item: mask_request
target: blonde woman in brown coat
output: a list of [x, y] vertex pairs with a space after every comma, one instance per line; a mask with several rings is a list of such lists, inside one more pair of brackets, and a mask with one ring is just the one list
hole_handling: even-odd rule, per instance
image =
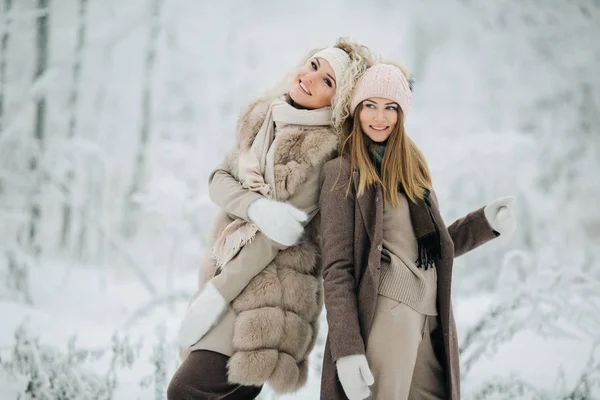
[[329, 328], [323, 364], [321, 398], [326, 400], [371, 398], [380, 400], [431, 399], [460, 399], [458, 347], [451, 301], [452, 260], [501, 234], [510, 234], [515, 228], [516, 221], [511, 207], [514, 197], [502, 198], [468, 214], [447, 227], [442, 219], [427, 164], [422, 154], [403, 129], [411, 100], [411, 83], [406, 72], [395, 65], [377, 64], [369, 69], [359, 81], [351, 102], [349, 134], [343, 144], [340, 157], [326, 163], [323, 169], [320, 196], [325, 307]]
[[263, 385], [267, 384], [277, 393], [294, 392], [306, 383], [308, 368], [308, 357], [314, 345], [318, 331], [318, 318], [322, 308], [320, 253], [317, 245], [319, 178], [323, 164], [335, 156], [339, 145], [338, 127], [347, 115], [350, 97], [355, 82], [371, 63], [367, 49], [342, 38], [334, 46], [310, 54], [281, 90], [280, 85], [252, 104], [238, 122], [236, 147], [211, 174], [209, 188], [210, 197], [221, 209], [215, 220], [209, 241], [210, 248], [200, 274], [199, 290], [193, 298], [181, 325], [179, 337], [183, 362], [172, 379], [168, 389], [168, 399], [253, 399], [259, 394]]

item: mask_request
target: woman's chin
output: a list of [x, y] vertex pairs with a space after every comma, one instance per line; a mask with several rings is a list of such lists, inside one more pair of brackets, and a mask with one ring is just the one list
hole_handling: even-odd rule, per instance
[[296, 88], [292, 87], [288, 94], [294, 103], [297, 107], [311, 110], [323, 108], [331, 105], [331, 100], [324, 99], [321, 97], [316, 97], [308, 95]]
[[305, 107], [306, 101], [306, 95], [300, 92], [294, 87], [292, 87], [289, 92], [290, 97], [294, 102], [295, 103], [300, 106]]
[[376, 143], [382, 143], [386, 141], [389, 138], [390, 134], [388, 133], [372, 132], [368, 135], [371, 140]]

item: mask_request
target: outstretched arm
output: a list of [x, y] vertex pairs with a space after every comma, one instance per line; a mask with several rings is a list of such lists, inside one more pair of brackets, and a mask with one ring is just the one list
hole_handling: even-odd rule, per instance
[[[482, 207], [458, 219], [447, 228], [454, 245], [454, 252], [456, 258], [467, 253], [495, 238], [499, 235], [490, 225], [485, 215], [484, 207]], [[439, 209], [439, 203], [436, 194], [432, 191], [432, 197]]]
[[447, 228], [454, 244], [455, 257], [458, 257], [472, 250], [497, 237], [499, 235], [491, 228], [485, 216], [483, 207], [457, 220]]

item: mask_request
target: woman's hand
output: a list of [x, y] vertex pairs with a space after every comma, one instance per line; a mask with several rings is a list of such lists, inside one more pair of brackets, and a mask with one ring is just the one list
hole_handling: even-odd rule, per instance
[[178, 341], [181, 347], [186, 350], [200, 340], [219, 320], [222, 315], [227, 309], [228, 303], [223, 297], [213, 284], [209, 282], [200, 294], [191, 304], [187, 311], [180, 328], [178, 336]]
[[277, 201], [266, 198], [260, 198], [249, 205], [247, 212], [249, 218], [258, 228], [262, 233], [272, 240], [285, 246], [292, 246], [299, 240], [304, 231], [304, 226], [300, 223], [307, 220], [307, 214], [287, 203]]
[[374, 378], [365, 355], [361, 354], [356, 354], [339, 358], [336, 363], [338, 377], [346, 395], [351, 400], [362, 400], [368, 398], [370, 394], [369, 386], [374, 383]]
[[489, 224], [494, 230], [503, 235], [512, 234], [516, 229], [516, 217], [513, 208], [516, 200], [514, 196], [509, 196], [505, 197], [499, 198], [485, 206], [484, 211], [485, 216]]

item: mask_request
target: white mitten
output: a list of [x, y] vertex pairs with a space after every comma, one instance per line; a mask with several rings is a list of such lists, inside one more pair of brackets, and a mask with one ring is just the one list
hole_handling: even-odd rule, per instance
[[514, 196], [508, 196], [506, 197], [498, 198], [485, 206], [484, 211], [485, 216], [490, 226], [502, 235], [507, 235], [513, 233], [516, 228], [516, 219], [515, 214], [512, 208], [516, 200]]
[[374, 383], [374, 378], [371, 372], [365, 355], [357, 354], [339, 358], [336, 363], [338, 376], [345, 393], [349, 400], [362, 400], [367, 398], [370, 394], [369, 386]]
[[303, 212], [289, 204], [265, 198], [261, 198], [251, 203], [247, 212], [249, 218], [258, 228], [261, 232], [272, 240], [286, 246], [294, 245], [300, 238], [304, 232], [304, 228], [301, 222], [307, 221], [307, 215]]
[[186, 350], [201, 339], [209, 330], [214, 325], [218, 322], [221, 316], [227, 309], [228, 303], [223, 297], [213, 284], [209, 282], [201, 293], [192, 303], [189, 307], [183, 320], [178, 335], [178, 341], [181, 347]]

